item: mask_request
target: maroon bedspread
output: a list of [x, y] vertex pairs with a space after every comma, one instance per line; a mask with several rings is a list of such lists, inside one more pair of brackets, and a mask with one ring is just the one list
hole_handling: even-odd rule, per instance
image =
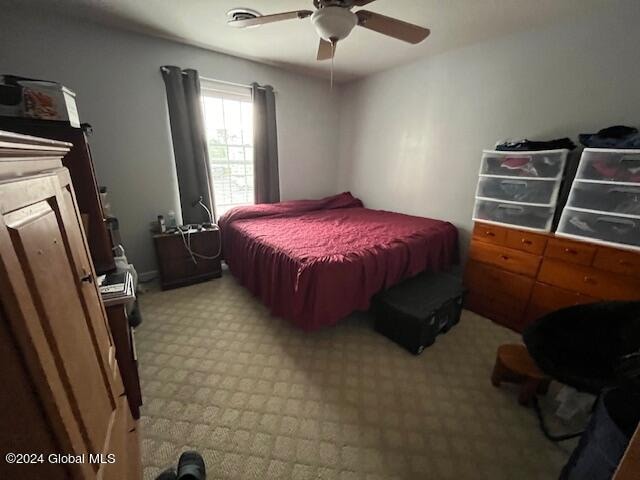
[[272, 314], [284, 317], [306, 330], [312, 330], [333, 324], [353, 311], [367, 309], [374, 294], [424, 270], [442, 271], [458, 260], [457, 229], [448, 222], [364, 208], [362, 202], [347, 192], [320, 200], [305, 200], [233, 208], [219, 220], [222, 235], [223, 255], [232, 273], [270, 308]]

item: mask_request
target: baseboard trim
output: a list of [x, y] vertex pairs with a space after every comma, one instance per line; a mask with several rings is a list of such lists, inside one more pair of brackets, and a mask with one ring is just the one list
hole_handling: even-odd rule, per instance
[[160, 275], [159, 274], [158, 270], [151, 270], [153, 271], [141, 272], [138, 274], [140, 283], [141, 282], [147, 282], [156, 278]]

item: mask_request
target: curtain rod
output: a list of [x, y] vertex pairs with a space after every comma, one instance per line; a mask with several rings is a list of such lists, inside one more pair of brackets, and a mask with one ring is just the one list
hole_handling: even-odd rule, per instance
[[[235, 82], [225, 81], [199, 75], [199, 78], [203, 80], [208, 81], [214, 82], [235, 86], [246, 88], [252, 88], [252, 86], [250, 85]], [[165, 71], [167, 67], [163, 66], [160, 68], [164, 71]], [[258, 86], [258, 89], [264, 89], [264, 87], [262, 86]], [[278, 92], [274, 89], [273, 88], [274, 94]]]
[[[215, 79], [203, 76], [200, 76], [200, 79], [213, 82], [225, 84], [233, 86], [243, 87], [246, 88], [252, 88], [252, 86], [250, 85], [239, 83]], [[261, 86], [257, 87], [260, 89], [264, 89], [265, 88]]]
[[[231, 86], [236, 86], [250, 89], [253, 87], [250, 85], [248, 85], [240, 83], [220, 80], [215, 79], [203, 76], [200, 76], [200, 79], [213, 82], [230, 85]], [[257, 88], [264, 91], [265, 87], [259, 85]], [[278, 93], [276, 89], [274, 87], [273, 89], [273, 93], [276, 94]]]

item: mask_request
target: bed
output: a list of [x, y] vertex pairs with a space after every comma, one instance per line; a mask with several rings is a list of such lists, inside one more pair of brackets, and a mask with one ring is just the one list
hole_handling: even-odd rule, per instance
[[458, 260], [458, 237], [456, 228], [449, 222], [365, 208], [360, 200], [347, 192], [319, 200], [302, 200], [233, 208], [219, 219], [224, 259], [233, 275], [268, 307], [273, 315], [284, 317], [307, 332], [331, 325], [356, 310], [366, 310], [373, 295], [425, 270], [438, 271], [447, 269]]

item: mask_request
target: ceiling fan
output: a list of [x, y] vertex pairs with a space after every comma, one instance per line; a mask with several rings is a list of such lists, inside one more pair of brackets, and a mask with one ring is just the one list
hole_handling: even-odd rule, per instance
[[379, 14], [366, 10], [350, 11], [354, 7], [361, 7], [371, 3], [376, 0], [312, 0], [316, 10], [300, 10], [268, 15], [258, 15], [244, 11], [236, 15], [232, 15], [232, 20], [228, 20], [228, 25], [236, 27], [250, 27], [290, 19], [303, 19], [311, 16], [311, 21], [320, 37], [320, 42], [317, 54], [317, 60], [328, 60], [334, 57], [337, 43], [347, 37], [355, 26], [357, 25], [412, 44], [416, 44], [422, 41], [430, 34], [430, 30], [413, 24]]

